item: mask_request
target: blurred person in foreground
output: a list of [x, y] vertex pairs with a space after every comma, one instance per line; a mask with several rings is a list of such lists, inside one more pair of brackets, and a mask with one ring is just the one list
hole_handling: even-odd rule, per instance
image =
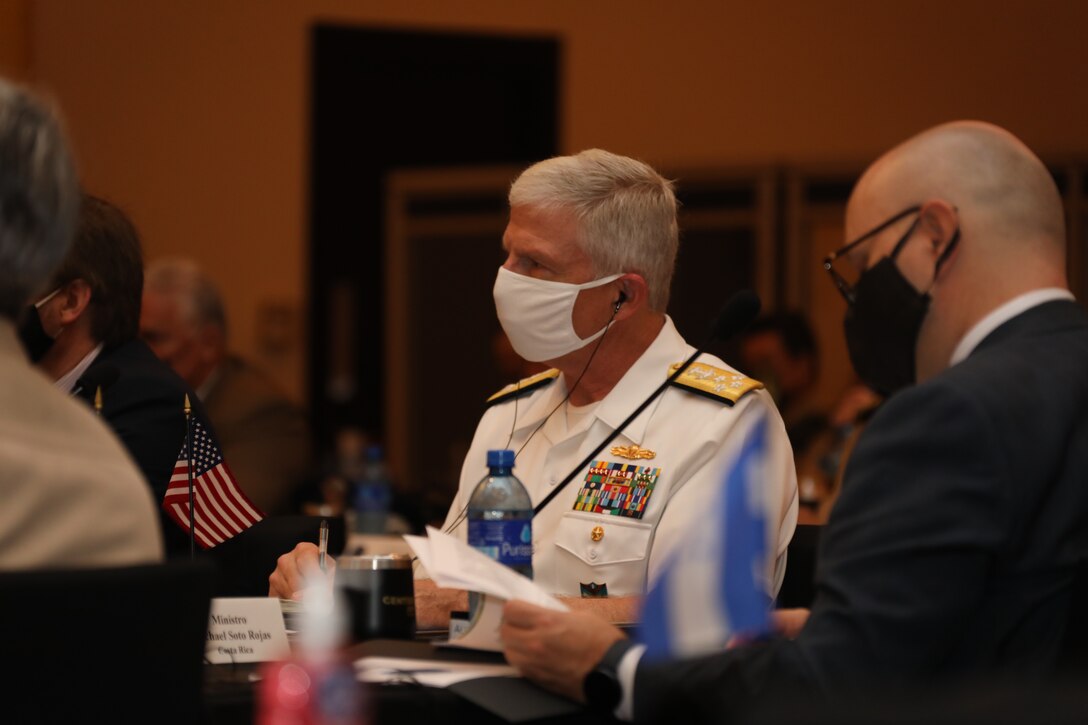
[[117, 566], [156, 562], [162, 559], [162, 546], [153, 502], [148, 487], [118, 441], [88, 407], [71, 399], [30, 366], [16, 336], [15, 319], [33, 315], [48, 301], [41, 292], [69, 249], [80, 203], [78, 181], [57, 120], [29, 94], [0, 79], [0, 381], [0, 489], [0, 569], [90, 566]]
[[[159, 505], [164, 545], [169, 557], [189, 554], [187, 482], [177, 467], [188, 435], [185, 402], [188, 395], [194, 432], [194, 459], [200, 459], [202, 450], [213, 451], [215, 433], [193, 391], [137, 337], [143, 281], [143, 261], [139, 236], [133, 224], [118, 206], [84, 193], [72, 246], [48, 285], [49, 290], [20, 332], [35, 365], [55, 381], [55, 386], [97, 408], [101, 404], [101, 417], [114, 431], [140, 469]], [[217, 481], [216, 503], [205, 500], [197, 488], [197, 532], [202, 547], [216, 545], [261, 517], [246, 499], [239, 497], [225, 472]], [[184, 502], [176, 501], [176, 485], [185, 485]], [[221, 513], [229, 504], [239, 507], [237, 516]], [[202, 524], [222, 519], [209, 533]]]
[[740, 361], [744, 370], [764, 383], [780, 411], [796, 457], [807, 448], [811, 441], [826, 425], [827, 415], [813, 400], [819, 376], [819, 352], [814, 333], [805, 315], [795, 312], [778, 312], [758, 317], [740, 336]]
[[[498, 318], [516, 353], [529, 362], [545, 363], [552, 369], [509, 386], [491, 398], [463, 465], [459, 489], [443, 528], [464, 538], [464, 516], [470, 494], [486, 472], [486, 450], [507, 448], [519, 452], [513, 472], [523, 481], [535, 506], [669, 376], [672, 367], [694, 353], [665, 313], [678, 244], [677, 205], [672, 184], [644, 163], [597, 149], [555, 158], [530, 166], [513, 184], [509, 192], [510, 218], [501, 243], [508, 257], [498, 272], [493, 291]], [[767, 510], [770, 567], [764, 578], [771, 596], [779, 587], [797, 514], [796, 481], [786, 432], [771, 399], [760, 383], [741, 375], [714, 356], [704, 355], [586, 467], [533, 519], [533, 580], [571, 605], [611, 621], [634, 622], [639, 600], [687, 528], [710, 523], [706, 510], [748, 431], [765, 419], [773, 460], [762, 483]], [[417, 616], [420, 626], [443, 626], [451, 609], [465, 609], [464, 592], [436, 589], [428, 579], [416, 582]], [[289, 597], [301, 591], [304, 575], [317, 570], [313, 546], [303, 545], [284, 557], [270, 579], [270, 594]], [[645, 486], [645, 497], [618, 495], [614, 504], [600, 492], [605, 483], [619, 491]]]
[[762, 698], [806, 691], [835, 700], [860, 696], [875, 687], [933, 687], [983, 677], [1010, 676], [1020, 683], [1041, 680], [1055, 669], [1070, 620], [1075, 569], [1088, 554], [1088, 321], [1066, 287], [1064, 211], [1056, 185], [1044, 165], [1024, 144], [1003, 129], [979, 122], [957, 122], [932, 128], [889, 151], [864, 173], [851, 195], [846, 216], [847, 243], [824, 264], [847, 300], [846, 333], [852, 360], [862, 380], [888, 396], [859, 437], [823, 537], [812, 614], [788, 636], [691, 660], [640, 661], [641, 649], [615, 629], [581, 613], [562, 614], [518, 602], [506, 604], [502, 634], [507, 659], [530, 678], [575, 700], [583, 700], [590, 681], [590, 704], [637, 721], [723, 721]]
[[256, 505], [268, 514], [298, 514], [298, 495], [310, 465], [309, 431], [304, 411], [287, 397], [268, 375], [242, 358], [228, 352], [228, 326], [221, 297], [215, 285], [191, 260], [163, 259], [147, 267], [140, 324], [140, 336], [162, 360], [169, 364], [198, 394], [217, 433], [223, 451], [237, 480]]

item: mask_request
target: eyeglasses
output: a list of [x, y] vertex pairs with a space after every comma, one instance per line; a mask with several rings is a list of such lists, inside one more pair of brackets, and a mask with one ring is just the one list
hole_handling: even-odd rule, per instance
[[[856, 281], [852, 283], [836, 270], [833, 263], [863, 242], [875, 236], [902, 219], [921, 210], [921, 206], [913, 206], [890, 218], [827, 256], [823, 262], [824, 269], [828, 272], [837, 288], [849, 304], [853, 305], [855, 298], [855, 287]], [[910, 236], [918, 222], [917, 218], [893, 250], [890, 256], [894, 259], [903, 243]]]

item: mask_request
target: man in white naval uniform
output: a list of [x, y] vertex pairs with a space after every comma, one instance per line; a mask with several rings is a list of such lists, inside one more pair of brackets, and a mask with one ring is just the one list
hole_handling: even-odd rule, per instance
[[[510, 219], [502, 240], [507, 257], [497, 276], [494, 291], [497, 315], [516, 352], [526, 359], [556, 368], [515, 384], [494, 396], [476, 431], [444, 529], [465, 537], [464, 510], [474, 487], [486, 473], [486, 450], [508, 448], [517, 452], [514, 473], [524, 482], [535, 506], [624, 419], [695, 350], [685, 343], [665, 313], [678, 242], [675, 196], [670, 183], [644, 163], [598, 150], [543, 161], [527, 169], [510, 187]], [[705, 355], [576, 476], [533, 520], [534, 579], [545, 588], [612, 621], [634, 621], [638, 599], [686, 528], [699, 525], [748, 429], [760, 418], [768, 418], [770, 461], [764, 487], [770, 540], [776, 561], [771, 589], [781, 582], [786, 549], [797, 519], [796, 483], [790, 447], [779, 415], [763, 386], [736, 373], [716, 357]], [[416, 581], [417, 619], [421, 626], [441, 625], [452, 608], [464, 608], [463, 594], [439, 589], [426, 579]], [[311, 547], [304, 545], [283, 558], [270, 579], [272, 595], [291, 596], [301, 588], [302, 575], [315, 566]]]
[[[699, 524], [701, 515], [721, 483], [723, 471], [751, 424], [764, 414], [773, 420], [771, 471], [766, 482], [776, 554], [775, 590], [783, 572], [783, 554], [793, 532], [794, 480], [785, 467], [790, 462], [776, 413], [757, 383], [733, 371], [713, 356], [703, 355], [700, 364], [679, 379], [684, 385], [703, 386], [699, 393], [674, 384], [568, 483], [567, 487], [533, 519], [533, 579], [557, 595], [573, 597], [642, 595], [686, 527]], [[519, 451], [514, 472], [524, 482], [534, 504], [539, 503], [669, 375], [671, 366], [684, 360], [695, 350], [685, 343], [667, 316], [657, 338], [601, 401], [584, 406], [573, 416], [564, 411], [568, 385], [556, 369], [522, 382], [522, 386], [538, 386], [518, 398], [516, 384], [496, 395], [480, 423], [463, 467], [459, 490], [443, 527], [464, 538], [463, 512], [474, 487], [486, 473], [486, 450], [504, 447]], [[593, 482], [634, 488], [641, 479], [649, 484], [647, 493], [610, 507]]]

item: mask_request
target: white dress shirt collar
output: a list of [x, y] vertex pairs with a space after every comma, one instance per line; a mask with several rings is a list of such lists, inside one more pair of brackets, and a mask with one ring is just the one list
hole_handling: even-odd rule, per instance
[[992, 311], [975, 324], [964, 336], [957, 345], [950, 360], [949, 366], [957, 364], [967, 358], [987, 336], [1005, 322], [1032, 308], [1047, 302], [1063, 299], [1074, 300], [1072, 293], [1065, 288], [1041, 288], [1015, 297]]
[[92, 350], [74, 367], [59, 379], [54, 382], [55, 387], [66, 393], [72, 393], [78, 380], [99, 355], [104, 347], [103, 343], [100, 343]]

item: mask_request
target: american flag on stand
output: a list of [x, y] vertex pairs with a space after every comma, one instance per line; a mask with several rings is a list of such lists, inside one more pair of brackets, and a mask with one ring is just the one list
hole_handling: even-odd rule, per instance
[[[193, 497], [195, 512], [195, 540], [205, 549], [214, 547], [240, 533], [262, 519], [264, 515], [246, 496], [237, 484], [216, 444], [200, 421], [194, 416], [192, 423], [193, 463]], [[162, 506], [170, 517], [187, 533], [189, 532], [189, 459], [187, 442], [183, 442]]]

